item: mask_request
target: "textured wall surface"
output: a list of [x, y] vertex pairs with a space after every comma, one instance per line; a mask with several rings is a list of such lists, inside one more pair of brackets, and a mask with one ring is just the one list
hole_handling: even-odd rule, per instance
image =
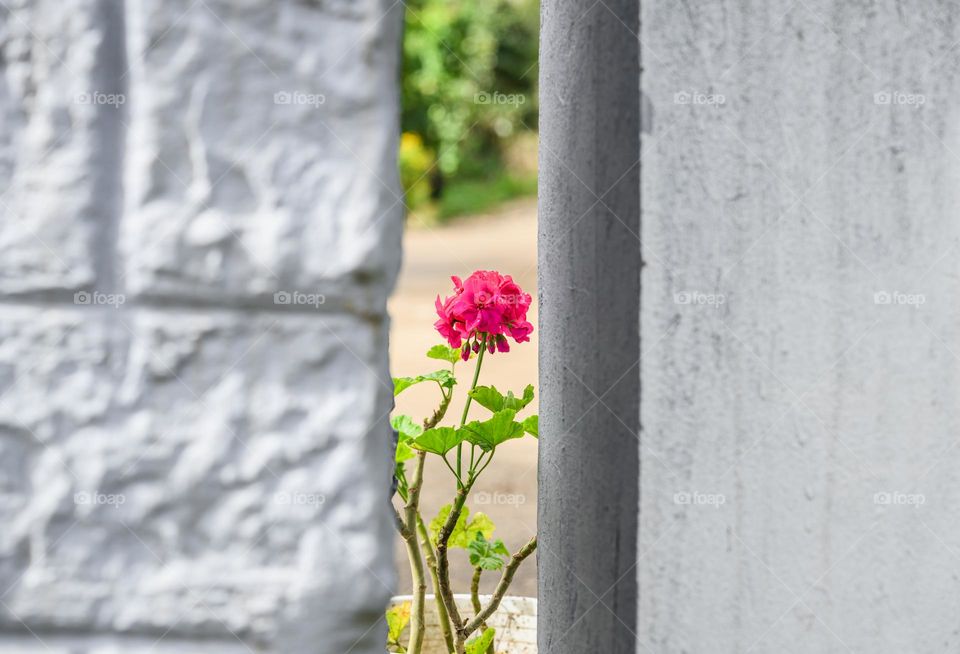
[[50, 651], [77, 654], [120, 652], [380, 652], [384, 636], [382, 610], [392, 589], [388, 412], [391, 406], [385, 302], [399, 266], [402, 208], [395, 164], [398, 106], [396, 85], [402, 6], [382, 0], [270, 2], [263, 0], [12, 0], [0, 4], [0, 519], [0, 652]]
[[960, 609], [960, 535], [955, 514], [960, 492], [960, 364], [960, 267], [958, 205], [960, 198], [960, 49], [960, 6], [944, 1], [912, 4], [831, 0], [685, 3], [642, 1], [644, 118], [642, 191], [644, 258], [642, 307], [641, 598], [638, 652], [698, 654], [892, 652], [953, 652], [960, 646], [956, 617]]

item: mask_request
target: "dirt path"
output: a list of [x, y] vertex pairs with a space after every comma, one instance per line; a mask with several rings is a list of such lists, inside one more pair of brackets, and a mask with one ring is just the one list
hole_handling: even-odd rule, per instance
[[[494, 269], [513, 276], [523, 289], [536, 297], [536, 201], [531, 199], [514, 203], [493, 215], [468, 218], [440, 228], [409, 227], [404, 240], [405, 259], [398, 286], [390, 303], [392, 375], [405, 377], [441, 368], [423, 354], [441, 339], [431, 326], [436, 319], [434, 298], [451, 292], [450, 274], [465, 277], [477, 269]], [[535, 439], [528, 437], [506, 444], [475, 487], [469, 509], [487, 513], [497, 525], [496, 537], [502, 538], [511, 551], [515, 551], [535, 533], [536, 521], [537, 456]], [[480, 382], [516, 392], [528, 383], [537, 383], [537, 331], [529, 343], [514, 345], [511, 353], [486, 357]], [[429, 519], [454, 496], [455, 489], [451, 474], [436, 457], [430, 457], [422, 501], [425, 517]], [[435, 408], [439, 391], [424, 385], [407, 390], [398, 398], [397, 411], [413, 416], [419, 422]], [[536, 596], [535, 563], [528, 560], [518, 573], [512, 586], [512, 594]], [[472, 375], [472, 363], [457, 365], [460, 385], [444, 424], [452, 424], [462, 413], [464, 388]], [[469, 566], [464, 552], [455, 550], [451, 557], [457, 588], [469, 593]], [[401, 593], [410, 591], [409, 573], [404, 552], [398, 542], [396, 553]], [[488, 573], [483, 586], [491, 588], [499, 574]], [[537, 325], [535, 302], [529, 319]], [[477, 406], [470, 413], [479, 417], [485, 411]], [[528, 411], [537, 412], [536, 400]]]

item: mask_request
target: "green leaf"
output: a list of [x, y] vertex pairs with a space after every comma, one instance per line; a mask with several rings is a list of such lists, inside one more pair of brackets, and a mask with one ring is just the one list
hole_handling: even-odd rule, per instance
[[468, 393], [477, 403], [495, 413], [504, 408], [504, 396], [497, 390], [495, 386], [477, 386]]
[[533, 415], [526, 418], [522, 423], [525, 431], [530, 434], [537, 438], [538, 438], [538, 415]]
[[410, 446], [410, 441], [416, 437], [423, 433], [423, 428], [412, 420], [409, 416], [401, 414], [393, 417], [390, 422], [392, 427], [398, 432], [399, 437], [395, 455], [395, 461], [399, 464], [414, 457], [415, 453]]
[[411, 618], [411, 602], [407, 601], [399, 604], [390, 608], [386, 612], [386, 619], [388, 627], [388, 645], [399, 646], [399, 638], [409, 622]]
[[448, 370], [439, 370], [421, 376], [422, 380], [427, 381], [435, 381], [442, 387], [447, 388], [451, 388], [456, 384], [456, 380], [452, 372]]
[[413, 377], [393, 377], [394, 391], [394, 397], [398, 396], [402, 392], [411, 386], [424, 380]]
[[501, 539], [494, 541], [487, 540], [482, 533], [478, 532], [475, 539], [469, 542], [468, 548], [470, 564], [475, 567], [479, 567], [485, 570], [498, 570], [502, 568], [504, 564], [504, 560], [501, 555], [509, 556], [509, 552]]
[[487, 628], [480, 636], [466, 643], [465, 650], [467, 654], [484, 654], [489, 647], [493, 642], [495, 634], [495, 628]]
[[464, 440], [464, 434], [459, 430], [449, 427], [438, 427], [426, 431], [409, 443], [412, 448], [419, 450], [434, 453], [442, 456], [455, 447]]
[[452, 364], [456, 364], [460, 359], [460, 350], [458, 349], [452, 348], [444, 344], [439, 344], [430, 348], [426, 354], [428, 358], [446, 361]]
[[408, 483], [406, 479], [405, 465], [404, 462], [396, 462], [394, 471], [394, 475], [396, 480], [396, 493], [406, 502], [408, 495]]
[[397, 415], [392, 418], [390, 422], [392, 427], [400, 434], [402, 441], [414, 438], [423, 433], [423, 427], [415, 422], [413, 419], [406, 415]]
[[410, 446], [408, 441], [400, 441], [397, 445], [395, 456], [395, 463], [402, 463], [415, 457], [416, 455], [412, 448]]
[[[464, 506], [448, 541], [448, 547], [455, 548], [467, 549], [471, 541], [479, 534], [488, 540], [492, 537], [496, 526], [487, 515], [481, 512], [476, 513], [472, 520], [468, 521], [470, 510]], [[441, 508], [436, 517], [430, 522], [429, 527], [432, 542], [437, 545], [440, 531], [448, 518], [452, 507], [450, 503]]]
[[522, 397], [516, 397], [512, 391], [508, 391], [506, 396], [502, 395], [495, 386], [479, 386], [469, 391], [469, 395], [478, 403], [482, 406], [495, 413], [505, 409], [511, 409], [518, 412], [528, 405], [534, 398], [534, 388], [531, 384], [525, 387]]
[[455, 537], [457, 540], [456, 547], [467, 549], [471, 541], [479, 536], [488, 539], [492, 538], [495, 528], [493, 521], [485, 513], [479, 512], [474, 515], [473, 519], [469, 521], [459, 533], [455, 532], [451, 538], [451, 547]]
[[516, 411], [512, 409], [505, 409], [495, 413], [491, 419], [483, 422], [472, 421], [462, 429], [465, 440], [478, 446], [485, 451], [491, 451], [505, 441], [523, 436], [525, 427], [514, 419]]
[[522, 397], [518, 398], [514, 396], [512, 392], [508, 391], [507, 397], [505, 399], [503, 408], [512, 409], [518, 412], [527, 406], [534, 398], [534, 389], [533, 385], [527, 385], [524, 390]]
[[[436, 545], [439, 541], [439, 534], [443, 526], [446, 522], [452, 509], [452, 504], [447, 504], [440, 509], [436, 517], [431, 520], [428, 527], [433, 544]], [[462, 531], [466, 523], [469, 512], [468, 508], [464, 506], [458, 519], [451, 536], [450, 542], [453, 542], [453, 537], [458, 531]]]
[[444, 388], [451, 388], [456, 384], [456, 380], [452, 372], [448, 370], [439, 370], [434, 372], [414, 377], [397, 377], [393, 378], [394, 388], [394, 398], [408, 388], [416, 384], [426, 381], [434, 381]]

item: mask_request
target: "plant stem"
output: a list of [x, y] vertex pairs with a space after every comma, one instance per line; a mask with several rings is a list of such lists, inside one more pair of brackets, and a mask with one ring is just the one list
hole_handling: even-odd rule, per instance
[[[413, 599], [411, 603], [411, 617], [407, 650], [411, 654], [415, 652], [419, 654], [421, 650], [424, 637], [423, 602], [423, 597], [425, 593], [425, 584], [422, 561], [417, 544], [416, 534], [407, 528], [403, 518], [394, 506], [393, 508], [396, 527], [404, 542], [410, 567], [413, 589]], [[419, 611], [415, 610], [419, 600]]]
[[[486, 348], [487, 334], [483, 336], [475, 370], [470, 389], [471, 391], [476, 388]], [[472, 398], [468, 392], [466, 399], [459, 426], [463, 427], [466, 421], [470, 407], [472, 402]], [[459, 479], [462, 472], [462, 443], [457, 446], [457, 475]]]
[[534, 552], [537, 546], [537, 537], [533, 538], [512, 556], [510, 561], [504, 569], [500, 580], [487, 607], [481, 611], [468, 623], [458, 628], [457, 641], [464, 640], [485, 622], [497, 609], [511, 582], [518, 567], [528, 556]]
[[[489, 457], [479, 470], [478, 469], [473, 477], [478, 478], [490, 463], [492, 460], [496, 450], [495, 448], [490, 451]], [[482, 461], [482, 454], [480, 459]], [[478, 459], [478, 464], [480, 462]]]
[[454, 651], [455, 647], [453, 636], [448, 614], [441, 596], [441, 589], [437, 569], [437, 560], [425, 525], [421, 516], [417, 515], [417, 528], [420, 538], [420, 542], [432, 580], [435, 598], [434, 602], [438, 619], [448, 652]]
[[398, 532], [403, 536], [406, 527], [402, 517], [395, 507], [391, 504], [393, 511], [395, 523]]
[[410, 564], [413, 589], [412, 594], [410, 633], [407, 650], [408, 654], [420, 654], [424, 637], [425, 617], [424, 607], [426, 583], [420, 549], [417, 540], [417, 524], [418, 510], [426, 453], [418, 451], [414, 474], [409, 484], [408, 501], [404, 508], [403, 530], [401, 534], [404, 539]]
[[441, 386], [442, 402], [430, 418], [424, 420], [423, 425], [425, 431], [434, 427], [443, 419], [452, 398], [453, 392], [451, 388], [449, 392], [445, 392]]
[[[479, 566], [475, 568], [471, 585], [471, 600], [474, 612], [475, 615], [480, 613], [482, 609], [481, 603], [479, 597], [479, 585], [483, 569]], [[486, 654], [495, 654], [494, 648], [494, 644], [491, 642], [486, 651]], [[485, 622], [481, 624], [481, 628], [485, 631], [488, 626]]]
[[460, 635], [463, 628], [463, 620], [456, 605], [450, 584], [449, 571], [449, 564], [447, 554], [448, 543], [457, 522], [462, 511], [473, 480], [468, 480], [467, 485], [458, 489], [456, 498], [446, 521], [438, 534], [437, 551], [437, 572], [441, 592], [440, 595], [444, 603], [457, 636], [456, 641], [456, 654], [465, 654], [464, 640]]
[[[477, 363], [471, 385], [470, 390], [472, 390], [476, 387], [478, 380], [486, 348], [487, 335], [485, 333], [481, 341], [481, 347], [478, 356]], [[472, 397], [468, 394], [465, 403], [464, 409], [461, 417], [460, 426], [464, 426], [472, 401]]]
[[471, 600], [475, 615], [477, 614], [483, 609], [479, 599], [479, 585], [481, 576], [483, 569], [479, 567], [475, 567], [471, 585]]
[[415, 534], [408, 533], [404, 539], [410, 566], [413, 590], [413, 595], [409, 636], [407, 650], [411, 654], [421, 654], [424, 637], [424, 605], [426, 584], [424, 576], [423, 563], [419, 553]]

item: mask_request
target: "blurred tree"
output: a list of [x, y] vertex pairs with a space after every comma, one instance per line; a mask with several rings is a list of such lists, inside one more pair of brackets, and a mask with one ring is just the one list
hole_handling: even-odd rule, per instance
[[[489, 177], [501, 168], [504, 143], [517, 133], [536, 128], [536, 95], [539, 6], [537, 0], [407, 0], [402, 91], [403, 106], [402, 123], [404, 132], [417, 135], [420, 140], [405, 137], [400, 161], [420, 160], [425, 152], [435, 157], [429, 175], [431, 196], [435, 199], [442, 195], [446, 181], [458, 177], [475, 179]], [[422, 192], [408, 188], [410, 204], [420, 201]]]

